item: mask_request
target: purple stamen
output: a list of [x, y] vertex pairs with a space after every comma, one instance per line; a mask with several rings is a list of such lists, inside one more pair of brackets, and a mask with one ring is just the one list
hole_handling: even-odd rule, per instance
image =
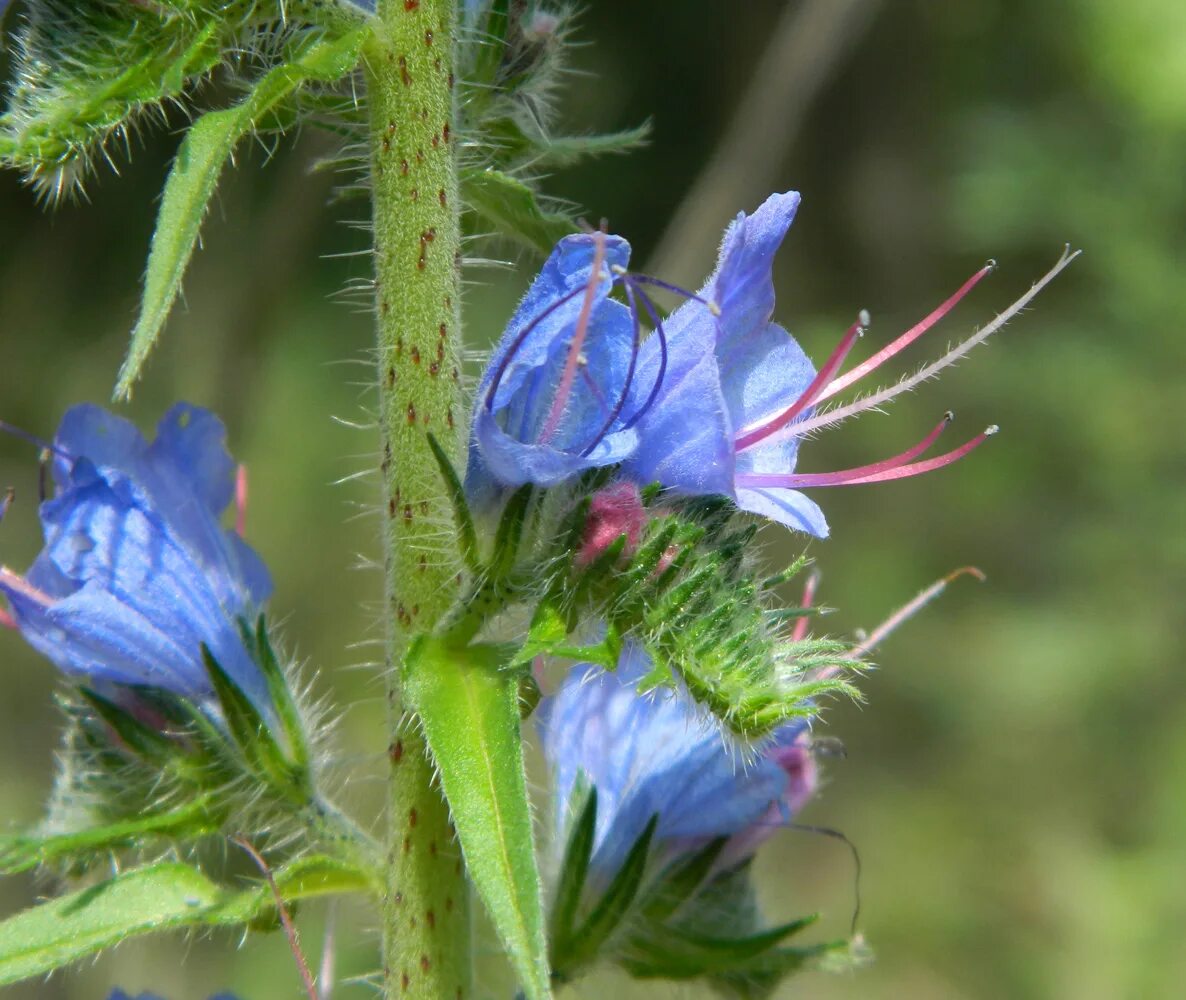
[[5, 421], [0, 420], [0, 432], [7, 433], [31, 444], [43, 451], [68, 459], [72, 459], [71, 455], [53, 444], [35, 435]]
[[636, 283], [653, 285], [672, 293], [704, 305], [715, 316], [720, 317], [720, 307], [714, 302], [705, 299], [698, 295], [678, 286], [674, 285], [648, 275], [632, 274], [628, 277]]
[[[0, 503], [0, 521], [6, 515], [14, 500], [15, 492], [13, 488], [9, 487], [6, 491], [3, 499]], [[0, 627], [15, 629], [18, 627], [15, 621], [12, 617], [4, 608], [0, 608]]]
[[[976, 566], [966, 566], [955, 570], [925, 588], [904, 605], [893, 612], [862, 639], [849, 653], [850, 659], [859, 660], [865, 657], [899, 627], [941, 595], [952, 582], [962, 576], [969, 575], [983, 583], [987, 576]], [[811, 681], [827, 680], [839, 673], [843, 666], [829, 666], [811, 674]]]
[[236, 468], [235, 487], [235, 506], [236, 512], [235, 531], [241, 538], [245, 538], [246, 532], [246, 519], [248, 500], [248, 478], [247, 467], [245, 463], [239, 463]]
[[920, 321], [881, 350], [846, 374], [833, 380], [816, 398], [816, 402], [821, 402], [835, 395], [873, 371], [907, 347], [941, 320], [986, 276], [996, 269], [996, 260], [990, 260], [943, 303]]
[[516, 337], [509, 347], [496, 368], [484, 402], [488, 411], [492, 411], [495, 394], [504, 375], [514, 356], [523, 345], [528, 337], [542, 321], [578, 295], [585, 293], [586, 289], [580, 286], [562, 296], [533, 318]]
[[742, 473], [737, 476], [737, 485], [752, 488], [796, 488], [866, 484], [891, 481], [923, 474], [953, 463], [966, 455], [1000, 430], [995, 424], [958, 448], [939, 456], [920, 462], [905, 464], [931, 444], [946, 425], [947, 417], [921, 442], [902, 454], [881, 462], [831, 473], [814, 474]]
[[[804, 611], [811, 608], [820, 579], [819, 571], [813, 571], [807, 578], [800, 604]], [[801, 642], [805, 637], [808, 629], [809, 621], [808, 616], [805, 614], [796, 621], [791, 637], [792, 642]]]
[[6, 566], [0, 566], [0, 581], [6, 587], [20, 594], [24, 597], [47, 608], [51, 607], [55, 602], [54, 598], [28, 583], [26, 579], [13, 572]]
[[764, 422], [742, 430], [735, 440], [736, 451], [740, 452], [762, 441], [789, 424], [819, 397], [841, 366], [857, 340], [862, 336], [868, 323], [868, 315], [863, 310], [858, 319], [846, 332], [844, 336], [802, 395], [785, 410]]
[[664, 380], [668, 363], [668, 351], [666, 335], [658, 311], [647, 294], [640, 289], [634, 287], [635, 276], [628, 276], [624, 281], [624, 286], [631, 309], [637, 319], [637, 310], [636, 293], [641, 300], [655, 326], [655, 336], [659, 338], [660, 358], [659, 370], [651, 391], [646, 400], [624, 425], [625, 430], [631, 428], [649, 411], [658, 396]]

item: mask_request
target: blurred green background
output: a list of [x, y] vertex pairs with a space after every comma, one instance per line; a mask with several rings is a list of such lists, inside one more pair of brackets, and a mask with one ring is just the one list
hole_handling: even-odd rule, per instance
[[[921, 480], [820, 493], [834, 537], [814, 544], [833, 632], [868, 626], [941, 574], [971, 562], [989, 574], [985, 585], [964, 580], [886, 645], [864, 686], [869, 705], [832, 708], [826, 728], [849, 748], [802, 819], [842, 830], [859, 846], [864, 864], [862, 927], [878, 958], [870, 968], [836, 978], [815, 972], [789, 984], [784, 995], [828, 998], [1179, 997], [1186, 977], [1186, 687], [1181, 599], [1186, 581], [1186, 253], [1186, 7], [1177, 0], [1023, 0], [619, 3], [594, 0], [583, 9], [567, 116], [572, 128], [620, 128], [653, 118], [650, 147], [556, 175], [549, 186], [629, 238], [657, 273], [694, 285], [709, 268], [723, 223], [776, 189], [799, 188], [804, 205], [778, 262], [779, 318], [819, 360], [861, 306], [873, 311], [872, 345], [882, 344], [938, 303], [990, 255], [1002, 266], [906, 363], [920, 362], [1025, 291], [1069, 242], [1087, 252], [1018, 322], [938, 383], [804, 448], [803, 470], [832, 470], [895, 454], [954, 407], [961, 434], [998, 421], [1004, 433], [970, 459]], [[187, 284], [188, 307], [175, 316], [128, 413], [146, 428], [179, 396], [218, 409], [253, 477], [249, 535], [273, 566], [285, 637], [343, 715], [336, 744], [347, 798], [376, 817], [383, 732], [380, 677], [373, 660], [380, 578], [354, 566], [377, 551], [373, 482], [333, 483], [374, 463], [375, 434], [342, 425], [370, 419], [369, 318], [333, 293], [367, 273], [362, 203], [326, 207], [332, 180], [306, 172], [326, 143], [309, 133], [275, 151], [245, 150], [223, 189]], [[133, 314], [156, 198], [177, 134], [147, 134], [133, 161], [89, 187], [89, 202], [44, 214], [15, 177], [0, 177], [0, 417], [46, 436], [70, 403], [107, 400]], [[232, 986], [247, 1000], [300, 995], [281, 935], [134, 942], [88, 966], [5, 995], [97, 999], [115, 982], [189, 1000]], [[0, 635], [0, 814], [8, 829], [35, 821], [49, 789], [57, 730], [54, 672], [11, 635]], [[843, 934], [851, 914], [853, 866], [841, 845], [802, 833], [784, 833], [765, 851], [758, 874], [773, 917], [823, 910], [822, 934]], [[36, 453], [19, 439], [0, 437], [0, 485], [17, 487], [17, 503], [0, 528], [0, 560], [22, 569], [36, 552]], [[511, 261], [511, 268], [469, 270], [468, 343], [478, 349], [497, 334], [534, 263], [480, 244], [474, 252]], [[338, 914], [339, 974], [365, 974], [374, 965], [374, 927], [348, 906]], [[0, 913], [28, 904], [45, 885], [20, 877], [0, 882]], [[301, 915], [308, 951], [319, 953], [324, 910]], [[766, 536], [772, 559], [798, 551], [803, 540], [773, 530]], [[583, 997], [630, 992], [613, 975], [577, 989]], [[335, 997], [368, 996], [366, 985], [342, 985]], [[676, 212], [685, 229], [663, 236]]]

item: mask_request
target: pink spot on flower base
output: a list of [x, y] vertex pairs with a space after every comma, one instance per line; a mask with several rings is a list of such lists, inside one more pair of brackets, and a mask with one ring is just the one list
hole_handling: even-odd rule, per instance
[[589, 565], [622, 535], [626, 536], [626, 551], [631, 552], [637, 547], [647, 516], [638, 487], [630, 482], [617, 482], [594, 494], [591, 501], [582, 544], [576, 556], [576, 565], [582, 567]]

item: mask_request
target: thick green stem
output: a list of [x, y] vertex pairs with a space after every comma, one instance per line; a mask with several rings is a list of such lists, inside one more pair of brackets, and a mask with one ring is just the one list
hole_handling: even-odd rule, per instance
[[383, 926], [386, 997], [458, 1000], [471, 996], [471, 942], [467, 884], [457, 843], [424, 740], [400, 695], [398, 669], [409, 634], [431, 630], [455, 600], [461, 580], [449, 498], [425, 434], [430, 431], [450, 457], [457, 458], [464, 419], [459, 387], [459, 212], [453, 110], [455, 12], [451, 0], [379, 0], [377, 38], [366, 54], [373, 195], [380, 407], [386, 553], [387, 662], [391, 718], [388, 877]]

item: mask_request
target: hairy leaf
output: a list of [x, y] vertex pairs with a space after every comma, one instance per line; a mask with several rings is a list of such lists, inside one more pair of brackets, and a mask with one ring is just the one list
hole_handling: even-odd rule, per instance
[[537, 868], [522, 752], [517, 674], [504, 670], [511, 650], [487, 645], [452, 647], [433, 637], [421, 636], [413, 642], [404, 665], [405, 692], [418, 714], [439, 772], [470, 876], [508, 950], [529, 1000], [542, 1000], [551, 996], [539, 873]]
[[471, 170], [464, 170], [460, 179], [465, 205], [499, 233], [546, 255], [562, 237], [578, 231], [575, 221], [563, 213], [547, 211], [539, 203], [534, 191], [523, 182], [504, 172], [495, 169]]
[[[122, 873], [109, 880], [26, 910], [0, 923], [0, 986], [45, 973], [136, 936], [177, 928], [241, 924], [264, 917], [275, 905], [269, 886], [263, 885], [244, 891], [232, 891], [218, 885], [196, 868], [173, 862], [164, 862]], [[366, 891], [369, 887], [364, 875], [334, 859], [315, 857], [301, 860], [276, 873], [276, 884], [285, 901], [336, 893]]]
[[241, 103], [231, 108], [208, 113], [197, 120], [186, 135], [167, 179], [149, 254], [140, 312], [115, 389], [115, 397], [127, 399], [179, 293], [183, 276], [194, 251], [202, 221], [222, 171], [236, 144], [306, 82], [334, 82], [354, 70], [371, 29], [361, 27], [335, 40], [319, 35], [304, 43], [290, 60], [266, 73]]

